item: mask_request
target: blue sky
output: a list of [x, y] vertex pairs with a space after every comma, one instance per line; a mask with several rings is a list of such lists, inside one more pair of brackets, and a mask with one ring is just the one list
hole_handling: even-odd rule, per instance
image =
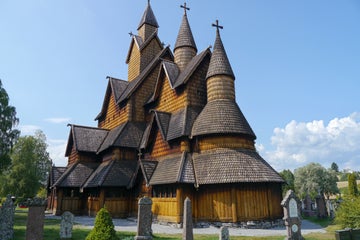
[[[215, 42], [215, 29], [210, 26], [217, 18], [224, 27], [221, 36], [236, 78], [236, 94], [237, 102], [257, 136], [256, 145], [261, 155], [277, 170], [298, 168], [312, 162], [319, 162], [328, 168], [333, 161], [342, 169], [360, 170], [360, 109], [359, 105], [360, 75], [360, 2], [356, 0], [307, 0], [299, 1], [277, 0], [230, 0], [219, 2], [194, 0], [186, 2], [190, 9], [188, 17], [199, 52]], [[132, 1], [116, 0], [99, 1], [91, 0], [34, 1], [0, 0], [0, 77], [20, 120], [19, 128], [23, 135], [32, 134], [35, 129], [40, 129], [46, 134], [50, 153], [56, 165], [66, 165], [64, 154], [69, 131], [68, 123], [96, 126], [94, 119], [100, 111], [107, 83], [106, 75], [127, 80], [127, 67], [125, 60], [130, 42], [129, 32], [135, 32], [147, 2], [143, 0]], [[178, 8], [184, 1], [152, 0], [151, 5], [160, 26], [159, 38], [173, 49], [184, 9]]]

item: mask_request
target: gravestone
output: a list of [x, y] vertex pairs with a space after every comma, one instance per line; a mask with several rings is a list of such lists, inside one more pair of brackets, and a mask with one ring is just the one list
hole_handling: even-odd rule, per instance
[[38, 198], [34, 198], [32, 199], [28, 199], [26, 203], [29, 209], [28, 214], [26, 232], [26, 240], [42, 240], [43, 238], [43, 232], [45, 213], [45, 208], [47, 204], [47, 200], [46, 199]]
[[305, 197], [304, 202], [304, 207], [303, 211], [305, 216], [312, 216], [312, 209], [311, 204], [312, 206], [312, 201], [310, 196], [308, 193]]
[[182, 239], [185, 240], [193, 240], [193, 231], [192, 212], [192, 208], [190, 199], [187, 197], [184, 202], [184, 206], [183, 221], [183, 230]]
[[60, 229], [60, 238], [61, 240], [66, 239], [71, 239], [72, 237], [72, 232], [74, 216], [71, 212], [66, 211], [62, 214], [61, 218]]
[[219, 240], [230, 240], [230, 237], [228, 227], [224, 226], [223, 225], [220, 229], [220, 233]]
[[317, 212], [317, 217], [319, 218], [323, 218], [327, 217], [327, 212], [325, 200], [324, 195], [323, 197], [320, 193], [316, 198]]
[[152, 205], [152, 201], [149, 197], [144, 197], [139, 200], [138, 205], [138, 214], [137, 231], [137, 235], [133, 238], [136, 240], [144, 239], [145, 240], [152, 240], [152, 231], [151, 227], [152, 223], [152, 214], [151, 209]]
[[301, 234], [301, 225], [300, 206], [300, 202], [293, 190], [288, 190], [288, 191], [285, 196], [281, 203], [283, 207], [284, 211], [284, 219], [287, 232], [287, 237], [284, 239], [289, 240], [302, 240], [304, 239]]
[[0, 239], [2, 240], [6, 240], [13, 239], [14, 229], [13, 231], [14, 220], [15, 206], [13, 202], [13, 200], [10, 195], [7, 195], [7, 197], [5, 201], [0, 209]]

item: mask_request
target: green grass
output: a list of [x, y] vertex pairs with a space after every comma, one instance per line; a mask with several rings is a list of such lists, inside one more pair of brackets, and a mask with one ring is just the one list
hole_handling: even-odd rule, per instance
[[[306, 218], [306, 219], [318, 224], [322, 226], [322, 227], [326, 227], [327, 233], [313, 233], [305, 235], [304, 236], [306, 240], [329, 240], [335, 238], [335, 230], [339, 230], [341, 228], [337, 225], [333, 225], [332, 221], [326, 219], [322, 219], [318, 220], [315, 216], [315, 218]], [[17, 210], [15, 216], [15, 222], [14, 231], [15, 233], [14, 240], [21, 240], [25, 239], [25, 235], [27, 218], [27, 210]], [[44, 240], [59, 240], [60, 220], [49, 219], [45, 219], [44, 226]], [[79, 225], [74, 225], [72, 236], [74, 240], [84, 240], [90, 231], [91, 229], [83, 228]], [[275, 236], [257, 237], [235, 236], [231, 236], [231, 240], [248, 240], [252, 239], [255, 240], [283, 240], [285, 236]], [[183, 238], [181, 234], [172, 235], [166, 234], [155, 234], [153, 240], [180, 240]], [[218, 240], [220, 236], [216, 235], [194, 235], [194, 240]], [[130, 232], [117, 232], [117, 235], [122, 239], [133, 239], [136, 233]]]

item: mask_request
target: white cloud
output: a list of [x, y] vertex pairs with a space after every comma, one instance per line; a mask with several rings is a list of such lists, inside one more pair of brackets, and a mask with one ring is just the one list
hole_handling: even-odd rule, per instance
[[315, 120], [311, 122], [297, 122], [293, 120], [287, 124], [284, 128], [275, 128], [273, 136], [271, 138], [271, 142], [275, 149], [267, 151], [263, 148], [259, 150], [267, 161], [276, 169], [280, 171], [284, 169], [290, 169], [292, 170], [305, 165], [311, 162], [316, 162], [321, 164], [325, 167], [330, 167], [332, 162], [336, 162], [341, 169], [347, 168], [360, 171], [360, 113], [354, 113], [347, 117], [333, 119], [326, 125], [323, 120]]
[[21, 132], [21, 134], [22, 136], [27, 135], [34, 135], [36, 131], [42, 129], [38, 126], [34, 125], [19, 125], [19, 129]]
[[65, 123], [69, 123], [71, 119], [69, 118], [46, 118], [45, 121], [48, 122], [58, 124]]
[[59, 139], [49, 139], [47, 142], [48, 146], [47, 151], [49, 152], [50, 156], [50, 157], [55, 165], [56, 166], [66, 166], [67, 164], [67, 158], [65, 157], [65, 153], [67, 142], [67, 140]]

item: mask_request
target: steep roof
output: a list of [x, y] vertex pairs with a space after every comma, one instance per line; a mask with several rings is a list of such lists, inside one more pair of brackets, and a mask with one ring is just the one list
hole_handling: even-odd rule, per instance
[[155, 27], [158, 28], [159, 26], [156, 19], [154, 14], [150, 5], [150, 4], [149, 0], [148, 3], [147, 7], [144, 12], [137, 29], [140, 29], [141, 26], [145, 24], [147, 24]]
[[197, 118], [192, 128], [192, 136], [206, 135], [213, 134], [238, 134], [245, 135], [254, 140], [256, 137], [254, 133], [246, 119], [237, 104], [237, 103], [232, 100], [224, 99], [219, 99], [208, 102]]
[[218, 75], [227, 75], [235, 79], [235, 76], [233, 72], [229, 61], [219, 33], [219, 28], [217, 28], [216, 33], [216, 37], [214, 45], [213, 51], [208, 70], [206, 78], [207, 79], [213, 76]]
[[69, 156], [71, 152], [73, 143], [75, 147], [75, 149], [79, 152], [83, 152], [96, 153], [99, 148], [106, 137], [108, 133], [108, 130], [92, 127], [83, 126], [75, 125], [70, 125], [71, 127], [65, 156]]
[[108, 135], [107, 136], [101, 145], [98, 151], [98, 153], [102, 152], [110, 147], [120, 147], [139, 148], [141, 141], [143, 135], [146, 127], [146, 124], [141, 122], [129, 122], [129, 121], [124, 123], [109, 131]]
[[171, 56], [173, 58], [171, 51], [168, 46], [167, 47], [160, 51], [146, 67], [135, 79], [130, 82], [129, 83], [127, 87], [117, 102], [118, 104], [129, 98], [134, 91], [136, 91], [136, 90], [148, 75], [162, 60], [162, 58], [166, 56], [167, 55]]
[[123, 93], [124, 91], [127, 87], [129, 83], [127, 81], [108, 76], [107, 79], [109, 79], [108, 84], [104, 98], [102, 108], [100, 112], [96, 117], [95, 120], [97, 120], [106, 114], [107, 107], [109, 102], [109, 99], [112, 93], [113, 97], [114, 95], [115, 101], [116, 103], [117, 101]]
[[130, 160], [109, 160], [111, 161], [106, 161], [100, 164], [96, 170], [91, 175], [83, 186], [83, 188], [100, 187], [129, 187], [132, 181], [136, 174], [137, 166], [137, 160], [128, 161]]
[[81, 187], [93, 172], [99, 165], [99, 163], [87, 162], [75, 162], [67, 167], [66, 170], [61, 176], [55, 183], [52, 187]]
[[198, 185], [205, 184], [233, 183], [252, 182], [282, 182], [284, 181], [280, 175], [255, 151], [253, 150], [238, 149], [238, 150], [223, 148], [211, 150], [200, 153], [193, 153], [193, 161], [196, 179]]
[[47, 183], [48, 188], [52, 187], [54, 184], [61, 176], [66, 170], [66, 167], [60, 167], [52, 166], [50, 172], [48, 180], [48, 185]]
[[158, 162], [150, 180], [149, 184], [152, 185], [166, 184], [175, 183], [194, 183], [195, 181], [193, 167], [191, 163], [191, 155], [186, 152], [181, 153], [183, 154], [177, 154], [172, 156], [168, 156], [167, 158], [162, 160]]
[[186, 13], [185, 11], [185, 13], [183, 16], [179, 31], [177, 37], [174, 49], [174, 52], [177, 48], [184, 47], [191, 47], [195, 49], [197, 52], [197, 49], [193, 36], [188, 20]]

